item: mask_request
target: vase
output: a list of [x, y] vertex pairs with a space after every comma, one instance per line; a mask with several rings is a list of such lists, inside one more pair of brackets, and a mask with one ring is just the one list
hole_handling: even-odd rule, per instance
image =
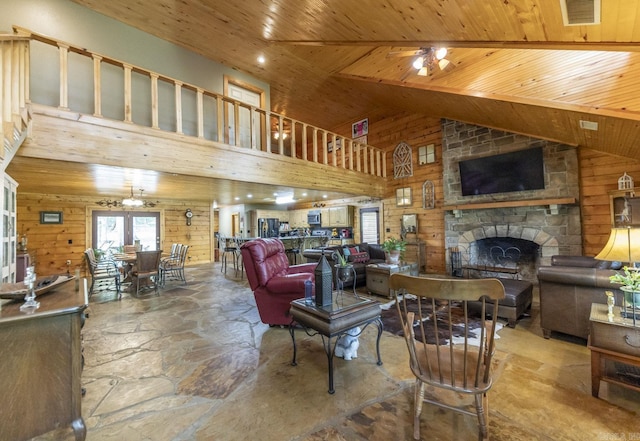
[[354, 277], [354, 286], [355, 284], [355, 272], [352, 265], [345, 265], [347, 266], [339, 265], [335, 265], [336, 285], [337, 290], [340, 294], [344, 292], [344, 284], [350, 277]]
[[626, 307], [638, 310], [640, 310], [640, 291], [633, 291], [626, 289], [625, 290], [626, 286], [621, 288], [624, 294], [624, 302]]
[[385, 253], [386, 257], [386, 263], [394, 264], [398, 264], [399, 262], [401, 252], [397, 250], [392, 250]]

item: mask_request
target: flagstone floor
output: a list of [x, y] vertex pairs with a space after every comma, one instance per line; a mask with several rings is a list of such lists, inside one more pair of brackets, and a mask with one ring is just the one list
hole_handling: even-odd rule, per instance
[[[97, 293], [92, 297], [83, 336], [85, 360], [82, 382], [87, 391], [81, 406], [90, 441], [136, 440], [171, 441], [194, 440], [388, 441], [412, 439], [413, 382], [404, 339], [384, 333], [381, 343], [383, 366], [375, 365], [375, 327], [367, 329], [362, 336], [357, 360], [336, 359], [335, 394], [327, 394], [327, 362], [320, 338], [298, 333], [298, 366], [291, 366], [292, 346], [288, 330], [261, 324], [247, 280], [221, 273], [218, 263], [188, 267], [186, 286], [170, 281], [157, 297], [152, 291], [133, 298], [128, 292], [118, 301], [112, 291]], [[536, 299], [530, 317], [522, 319], [514, 330], [505, 326], [499, 334], [495, 385], [490, 392], [490, 437], [494, 440], [579, 440], [640, 439], [640, 393], [603, 384], [599, 400], [590, 394], [590, 357], [584, 341], [558, 336], [545, 341], [539, 326], [539, 311]], [[423, 440], [472, 440], [477, 438], [477, 420], [425, 404], [421, 420]], [[34, 439], [41, 441], [74, 440], [71, 430], [64, 428]]]

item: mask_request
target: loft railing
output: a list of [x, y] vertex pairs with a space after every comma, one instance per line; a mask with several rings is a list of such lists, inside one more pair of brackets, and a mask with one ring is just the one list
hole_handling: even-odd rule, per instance
[[0, 117], [3, 147], [0, 151], [0, 161], [6, 166], [11, 159], [26, 136], [30, 119], [28, 114], [27, 103], [29, 99], [29, 39], [25, 37], [11, 34], [0, 34]]
[[[380, 177], [386, 177], [386, 160], [384, 152], [374, 147], [291, 118], [250, 105], [188, 83], [109, 57], [15, 26], [14, 31], [19, 35], [55, 48], [58, 52], [59, 68], [59, 108], [77, 111], [70, 102], [69, 58], [73, 53], [90, 60], [92, 67], [93, 99], [93, 116], [107, 117], [154, 128], [223, 143], [241, 148], [247, 148], [354, 171]], [[103, 100], [105, 96], [102, 77], [105, 73], [110, 76], [109, 98], [121, 92], [124, 101], [118, 111], [107, 116]], [[139, 110], [148, 96], [148, 108]], [[118, 83], [122, 83], [122, 91], [114, 90]], [[73, 96], [81, 94], [82, 90], [74, 92]], [[113, 81], [114, 76], [119, 77], [117, 81]]]

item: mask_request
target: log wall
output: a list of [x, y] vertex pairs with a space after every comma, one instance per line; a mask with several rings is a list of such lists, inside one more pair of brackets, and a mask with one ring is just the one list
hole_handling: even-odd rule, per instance
[[[67, 272], [66, 260], [72, 260], [69, 270], [73, 273], [79, 267], [84, 275], [86, 270], [83, 254], [84, 250], [90, 246], [91, 234], [90, 227], [92, 210], [106, 210], [96, 204], [98, 197], [79, 197], [30, 194], [18, 192], [17, 199], [18, 239], [25, 233], [28, 239], [27, 248], [38, 275], [46, 275]], [[207, 203], [188, 201], [180, 202], [160, 200], [156, 208], [146, 210], [163, 212], [164, 223], [161, 227], [161, 242], [163, 250], [169, 251], [172, 243], [177, 242], [190, 245], [186, 265], [211, 261], [212, 249], [211, 233], [213, 229], [211, 211]], [[40, 211], [63, 211], [63, 224], [40, 224]], [[184, 214], [188, 207], [194, 213], [191, 226], [187, 226]], [[115, 212], [120, 209], [111, 209]]]

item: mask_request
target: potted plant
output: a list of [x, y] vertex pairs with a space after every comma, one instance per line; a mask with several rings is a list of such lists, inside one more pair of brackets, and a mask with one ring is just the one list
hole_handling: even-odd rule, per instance
[[620, 289], [624, 292], [624, 299], [626, 306], [640, 309], [640, 268], [632, 268], [625, 266], [623, 268], [623, 272], [610, 276], [611, 283], [615, 283], [623, 285]]
[[381, 247], [385, 252], [387, 256], [387, 263], [398, 263], [400, 258], [403, 254], [406, 249], [406, 241], [392, 237], [390, 237], [384, 241]]
[[339, 292], [343, 292], [344, 284], [350, 277], [354, 275], [353, 270], [353, 264], [348, 261], [347, 257], [338, 251], [334, 251], [332, 258], [335, 263], [336, 287]]

